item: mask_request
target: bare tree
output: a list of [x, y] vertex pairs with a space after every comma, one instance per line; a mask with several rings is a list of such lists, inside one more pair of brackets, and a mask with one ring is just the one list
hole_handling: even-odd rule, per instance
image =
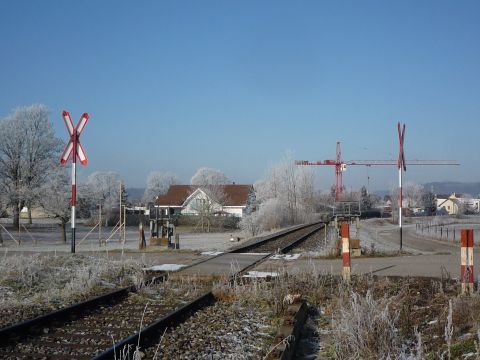
[[118, 209], [119, 205], [120, 189], [120, 185], [121, 179], [119, 173], [108, 171], [98, 171], [89, 175], [83, 189], [86, 193], [89, 200], [95, 204], [101, 204], [103, 210], [106, 214], [105, 219], [106, 223], [117, 215], [113, 213], [114, 208]]
[[197, 226], [200, 226], [203, 231], [209, 232], [212, 224], [213, 217], [216, 212], [221, 212], [224, 205], [229, 201], [223, 185], [229, 184], [230, 181], [226, 175], [219, 170], [203, 167], [198, 170], [191, 179], [192, 191], [194, 191], [198, 188], [200, 188], [205, 196], [198, 196], [191, 208], [196, 211], [199, 216], [199, 221]]
[[222, 185], [230, 183], [230, 181], [224, 173], [219, 170], [206, 167], [203, 167], [198, 169], [191, 179], [189, 184], [202, 186], [211, 185]]
[[435, 213], [436, 211], [436, 198], [434, 194], [430, 191], [424, 191], [421, 197], [421, 205], [424, 209], [426, 211], [427, 215], [431, 215]]
[[311, 169], [304, 167], [296, 167], [291, 155], [287, 155], [283, 160], [269, 169], [265, 178], [255, 183], [254, 186], [258, 203], [258, 211], [246, 216], [242, 222], [245, 229], [252, 226], [250, 223], [254, 221], [259, 224], [260, 230], [269, 230], [280, 227], [313, 220], [315, 215], [315, 210], [316, 200], [314, 188], [314, 175]]
[[18, 227], [21, 208], [27, 205], [30, 209], [37, 199], [38, 191], [46, 179], [46, 175], [61, 151], [61, 141], [55, 137], [52, 124], [48, 118], [48, 109], [43, 105], [34, 105], [27, 107], [17, 108], [13, 113], [0, 121], [0, 189], [7, 200], [7, 205], [13, 209], [13, 226]]
[[419, 184], [412, 183], [408, 183], [405, 187], [404, 192], [404, 197], [406, 198], [408, 207], [420, 207], [422, 202], [422, 196], [425, 192], [425, 190], [423, 186]]
[[62, 239], [65, 244], [67, 240], [66, 235], [66, 225], [71, 217], [71, 187], [69, 175], [65, 168], [61, 167], [58, 165], [50, 171], [47, 181], [42, 187], [39, 193], [39, 202], [48, 216], [52, 217], [58, 220], [61, 228]]
[[365, 186], [362, 186], [361, 190], [360, 191], [360, 199], [361, 207], [362, 211], [369, 210], [372, 208], [372, 200], [370, 195], [367, 190]]
[[162, 195], [166, 193], [170, 186], [178, 183], [178, 177], [174, 174], [169, 172], [163, 173], [157, 171], [153, 171], [148, 175], [147, 180], [147, 186], [144, 193], [143, 198], [143, 202], [147, 204], [147, 203], [155, 200], [158, 195]]

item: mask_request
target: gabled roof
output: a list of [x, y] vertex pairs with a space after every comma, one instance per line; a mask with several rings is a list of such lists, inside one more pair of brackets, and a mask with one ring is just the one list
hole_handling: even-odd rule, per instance
[[182, 206], [184, 202], [192, 192], [197, 189], [189, 185], [171, 185], [168, 190], [166, 194], [158, 196], [156, 201], [156, 205], [161, 206]]
[[461, 206], [463, 204], [459, 199], [455, 198], [447, 198], [436, 207], [440, 208], [446, 203], [450, 201], [458, 206]]
[[[157, 197], [156, 204], [158, 206], [182, 206], [188, 197], [201, 186], [193, 185], [171, 185], [169, 189], [165, 195], [161, 195]], [[228, 185], [217, 185], [222, 189], [226, 196], [226, 202], [223, 206], [247, 206], [248, 198], [253, 186], [251, 185], [244, 185], [230, 184]]]
[[436, 195], [437, 199], [441, 199], [458, 198], [462, 198], [463, 196], [463, 194], [461, 194], [453, 192], [454, 193], [448, 194], [438, 194]]

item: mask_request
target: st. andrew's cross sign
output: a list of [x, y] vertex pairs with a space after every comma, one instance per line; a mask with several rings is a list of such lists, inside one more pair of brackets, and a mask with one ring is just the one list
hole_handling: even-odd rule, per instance
[[63, 111], [62, 115], [70, 137], [69, 141], [65, 148], [60, 160], [61, 165], [65, 165], [71, 156], [72, 162], [72, 187], [71, 210], [71, 227], [72, 233], [71, 248], [71, 252], [75, 254], [75, 219], [76, 211], [75, 213], [76, 201], [76, 161], [78, 157], [81, 164], [85, 166], [88, 164], [88, 159], [82, 146], [79, 140], [79, 138], [87, 123], [89, 118], [88, 113], [84, 113], [75, 127], [73, 125], [70, 115], [67, 111]]

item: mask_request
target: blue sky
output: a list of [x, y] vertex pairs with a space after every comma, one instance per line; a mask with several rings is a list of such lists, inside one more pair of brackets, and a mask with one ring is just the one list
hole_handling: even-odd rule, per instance
[[[319, 160], [334, 158], [336, 141], [342, 141], [343, 159], [388, 159], [397, 157], [396, 122], [406, 123], [405, 155], [407, 159], [456, 159], [463, 164], [459, 167], [407, 168], [406, 181], [419, 182], [450, 180], [480, 181], [479, 151], [480, 137], [480, 1], [166, 1], [12, 1], [0, 1], [0, 116], [5, 116], [18, 106], [42, 103], [49, 107], [58, 136], [67, 139], [60, 111], [67, 109], [76, 121], [84, 111], [92, 116], [81, 138], [91, 163], [80, 172], [83, 177], [95, 170], [117, 170], [130, 186], [144, 186], [147, 174], [154, 170], [175, 172], [184, 181], [188, 181], [198, 167], [207, 166], [220, 169], [238, 183], [251, 183], [262, 177], [268, 166], [278, 161], [290, 150], [297, 159]], [[396, 168], [357, 168], [345, 172], [344, 183], [348, 188], [366, 184], [369, 175], [371, 189], [387, 189], [397, 183]], [[334, 182], [334, 168], [316, 168], [318, 187], [327, 188]]]

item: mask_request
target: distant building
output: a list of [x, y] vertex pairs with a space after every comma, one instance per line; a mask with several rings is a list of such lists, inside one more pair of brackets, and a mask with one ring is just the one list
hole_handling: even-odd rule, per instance
[[461, 194], [453, 193], [449, 195], [445, 194], [438, 194], [436, 197], [437, 207], [437, 211], [441, 212], [445, 212], [450, 215], [455, 215], [465, 213], [480, 213], [480, 199], [468, 196]]
[[188, 215], [198, 215], [207, 208], [209, 213], [216, 216], [228, 216], [243, 217], [252, 205], [255, 198], [253, 185], [242, 185], [232, 184], [230, 185], [221, 185], [204, 187], [193, 185], [171, 185], [166, 194], [158, 196], [155, 203], [155, 207], [161, 209], [166, 216], [167, 214], [174, 215], [181, 214]]

